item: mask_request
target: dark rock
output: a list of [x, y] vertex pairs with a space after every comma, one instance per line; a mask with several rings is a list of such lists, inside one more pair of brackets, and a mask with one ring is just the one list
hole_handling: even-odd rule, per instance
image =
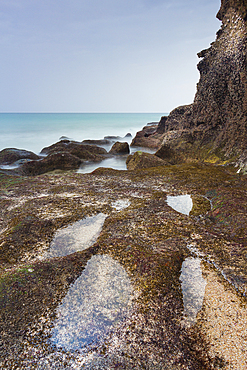
[[177, 164], [182, 162], [182, 159], [178, 152], [173, 149], [168, 145], [164, 144], [159, 149], [155, 154], [158, 157], [166, 161], [170, 164]]
[[0, 151], [0, 164], [9, 165], [7, 164], [12, 164], [22, 159], [38, 160], [40, 157], [34, 153], [33, 152], [20, 149], [12, 148], [7, 148]]
[[105, 136], [104, 139], [107, 140], [114, 141], [119, 140], [122, 138], [118, 136]]
[[82, 162], [79, 158], [75, 156], [68, 153], [56, 153], [49, 155], [43, 159], [38, 161], [30, 161], [26, 163], [19, 167], [18, 173], [22, 175], [31, 176], [39, 175], [50, 171], [59, 170], [71, 170], [79, 168], [79, 167]]
[[103, 148], [93, 145], [84, 144], [77, 142], [64, 140], [59, 142], [58, 142], [48, 147], [42, 149], [41, 154], [67, 153], [69, 153], [83, 160], [98, 161], [100, 161], [104, 159], [104, 157], [107, 153], [107, 151]]
[[131, 133], [127, 133], [125, 136], [125, 138], [130, 137], [132, 137]]
[[113, 142], [112, 141], [104, 139], [100, 139], [96, 140], [92, 139], [87, 139], [89, 140], [83, 140], [82, 144], [83, 142], [83, 144], [98, 145], [109, 145]]
[[162, 139], [160, 135], [156, 136], [157, 125], [149, 125], [144, 127], [141, 131], [137, 132], [136, 136], [134, 138], [131, 143], [131, 146], [147, 147], [150, 148], [158, 149], [162, 142]]
[[62, 136], [58, 139], [61, 140], [66, 140], [71, 141], [71, 139], [69, 139], [69, 138], [65, 136]]
[[128, 154], [130, 153], [129, 144], [126, 142], [118, 142], [114, 143], [109, 153], [114, 154], [120, 155], [123, 154]]
[[152, 154], [139, 151], [131, 155], [128, 156], [126, 161], [127, 169], [130, 170], [141, 169], [145, 168], [161, 166], [165, 166], [167, 163], [163, 160]]

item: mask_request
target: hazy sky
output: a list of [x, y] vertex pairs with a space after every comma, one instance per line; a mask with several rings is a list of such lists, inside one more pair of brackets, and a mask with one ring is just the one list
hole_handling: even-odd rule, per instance
[[210, 42], [214, 41], [216, 32], [220, 27], [220, 22], [214, 18], [220, 6], [220, 0], [0, 0], [0, 112], [168, 112], [177, 106], [192, 103], [199, 76], [196, 66], [199, 60], [196, 54], [201, 50], [209, 47]]

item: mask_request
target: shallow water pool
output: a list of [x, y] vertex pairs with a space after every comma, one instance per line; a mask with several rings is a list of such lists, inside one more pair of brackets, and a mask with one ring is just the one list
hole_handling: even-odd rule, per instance
[[46, 258], [59, 257], [68, 255], [76, 252], [81, 251], [89, 247], [95, 243], [99, 235], [102, 228], [107, 215], [100, 213], [94, 216], [88, 217], [76, 222], [75, 223], [57, 231], [53, 240], [50, 245], [50, 249], [45, 253], [44, 257]]
[[172, 208], [178, 212], [186, 215], [190, 215], [189, 214], [192, 209], [193, 205], [192, 199], [190, 195], [186, 194], [186, 195], [171, 196], [167, 196], [167, 204]]
[[181, 273], [180, 278], [183, 296], [184, 316], [184, 320], [188, 325], [195, 323], [198, 312], [201, 310], [205, 293], [206, 284], [206, 280], [202, 277], [201, 262], [201, 258], [187, 257], [182, 265]]
[[127, 274], [122, 265], [107, 255], [94, 255], [88, 262], [85, 269], [82, 274], [71, 287], [59, 306], [56, 311], [57, 315], [50, 340], [55, 346], [63, 348], [67, 350], [79, 350], [93, 343], [98, 344], [103, 341], [108, 333], [121, 322], [131, 307], [132, 295], [132, 286]]

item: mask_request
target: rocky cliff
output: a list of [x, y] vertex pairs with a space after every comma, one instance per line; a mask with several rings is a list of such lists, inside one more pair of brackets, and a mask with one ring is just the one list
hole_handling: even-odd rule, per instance
[[193, 104], [177, 108], [171, 112], [169, 116], [161, 119], [155, 134], [159, 139], [163, 146], [177, 149], [187, 159], [195, 158], [217, 163], [236, 161], [240, 166], [247, 165], [247, 63], [246, 59], [247, 19], [247, 0], [223, 0], [217, 16], [222, 22], [221, 28], [217, 33], [216, 41], [212, 43], [209, 48], [198, 53], [200, 60], [198, 67], [200, 78]]

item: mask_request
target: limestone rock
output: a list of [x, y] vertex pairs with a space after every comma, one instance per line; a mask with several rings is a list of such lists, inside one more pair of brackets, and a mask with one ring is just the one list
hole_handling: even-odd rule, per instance
[[165, 166], [167, 163], [163, 160], [152, 154], [139, 151], [131, 155], [128, 156], [126, 161], [127, 169], [130, 170], [141, 169], [145, 168], [161, 166]]
[[126, 142], [118, 142], [114, 143], [109, 153], [114, 154], [121, 155], [125, 154], [129, 154], [130, 153], [129, 144]]

